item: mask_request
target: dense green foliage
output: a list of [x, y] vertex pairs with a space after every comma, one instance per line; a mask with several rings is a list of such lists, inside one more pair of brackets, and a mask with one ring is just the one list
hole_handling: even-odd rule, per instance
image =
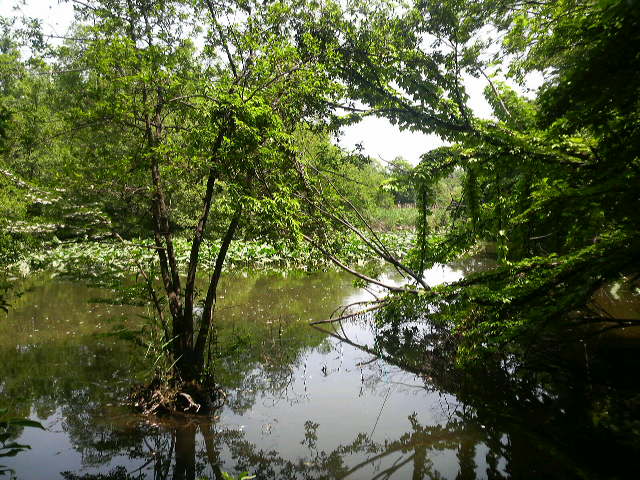
[[[61, 404], [73, 437], [98, 454], [138, 448], [141, 440], [119, 445], [99, 430], [89, 432], [79, 413], [105, 403], [91, 396], [119, 375], [125, 379], [111, 395], [124, 396], [132, 381], [152, 380], [132, 397], [144, 413], [177, 410], [205, 412], [218, 406], [218, 385], [231, 389], [225, 401], [234, 414], [249, 412], [263, 390], [276, 394], [288, 389], [304, 350], [326, 348], [324, 333], [307, 328], [309, 296], [321, 290], [322, 279], [296, 281], [314, 269], [345, 268], [376, 298], [332, 310], [345, 291], [343, 277], [323, 297], [322, 314], [335, 316], [357, 306], [376, 313], [374, 346], [359, 346], [346, 337], [338, 339], [427, 380], [459, 400], [465, 411], [443, 426], [425, 427], [409, 416], [413, 433], [383, 445], [361, 437], [321, 458], [295, 464], [247, 446], [241, 461], [277, 476], [270, 462], [293, 475], [324, 471], [356, 472], [342, 463], [349, 452], [378, 454], [415, 448], [414, 471], [425, 474], [426, 445], [439, 451], [471, 436], [460, 426], [467, 421], [479, 432], [472, 443], [511, 453], [519, 449], [504, 445], [503, 435], [521, 415], [542, 418], [565, 430], [573, 422], [585, 439], [594, 434], [601, 444], [622, 445], [616, 460], [636, 451], [638, 396], [611, 394], [635, 366], [627, 352], [611, 355], [629, 368], [609, 377], [607, 362], [589, 358], [590, 339], [617, 328], [640, 326], [639, 312], [611, 313], [597, 299], [605, 287], [640, 296], [640, 5], [637, 0], [479, 0], [369, 0], [309, 2], [305, 0], [89, 0], [74, 3], [75, 21], [60, 42], [50, 44], [37, 20], [0, 19], [0, 311], [21, 303], [19, 292], [10, 293], [16, 276], [41, 271], [102, 287], [112, 295], [92, 299], [98, 335], [79, 321], [71, 335], [85, 336], [82, 346], [64, 347], [72, 330], [47, 317], [50, 345], [34, 343], [19, 332], [22, 348], [1, 350], [17, 362], [1, 362], [0, 397], [10, 409], [0, 408], [0, 457], [16, 455], [29, 447], [16, 442], [22, 428], [39, 426], [22, 418]], [[415, 167], [400, 157], [382, 162], [333, 145], [339, 129], [371, 115], [384, 117], [404, 130], [437, 135], [448, 144], [424, 153]], [[496, 261], [464, 269], [464, 279], [432, 287], [425, 272], [440, 264], [452, 264], [483, 249], [495, 251]], [[483, 83], [492, 118], [477, 118], [466, 88], [470, 81]], [[541, 449], [554, 449], [568, 437], [550, 429], [533, 443]], [[460, 445], [460, 471], [472, 476], [475, 450]], [[558, 469], [587, 478], [579, 465], [555, 453]], [[271, 279], [252, 277], [234, 288], [234, 277], [256, 269], [274, 272]], [[555, 370], [586, 359], [584, 374], [576, 367], [565, 385]], [[541, 87], [529, 97], [520, 94], [534, 72], [545, 78]], [[64, 478], [130, 478], [118, 467], [111, 475], [63, 473]], [[491, 475], [500, 476], [497, 457], [487, 458]], [[67, 362], [77, 363], [79, 376], [68, 379]], [[66, 294], [61, 286], [55, 307], [64, 311]], [[315, 443], [315, 425], [309, 420], [306, 442]], [[146, 357], [131, 353], [142, 345]]]
[[[329, 99], [339, 96], [343, 89], [313, 51], [315, 41], [295, 19], [303, 5], [292, 2], [248, 5], [244, 2], [128, 2], [107, 0], [75, 5], [76, 18], [69, 34], [58, 47], [34, 41], [42, 37], [36, 22], [26, 30], [15, 30], [10, 21], [3, 21], [3, 60], [13, 73], [3, 79], [3, 214], [8, 236], [3, 241], [3, 264], [24, 260], [24, 239], [50, 240], [40, 263], [56, 270], [86, 270], [94, 277], [104, 274], [126, 275], [137, 269], [156, 311], [178, 378], [196, 381], [202, 376], [215, 308], [217, 287], [222, 271], [237, 264], [314, 266], [317, 256], [301, 246], [302, 236], [326, 232], [322, 225], [313, 225], [315, 212], [305, 202], [317, 202], [317, 194], [299, 196], [310, 176], [329, 175], [371, 222], [378, 209], [393, 207], [393, 195], [382, 188], [393, 174], [360, 154], [348, 155], [329, 144]], [[345, 241], [339, 228], [320, 240], [336, 255], [366, 261], [362, 252], [349, 253], [353, 241]], [[74, 243], [89, 236], [98, 241], [121, 239], [123, 247], [91, 248], [89, 244], [52, 250], [59, 239]], [[139, 255], [128, 240], [138, 236], [150, 255]], [[210, 275], [208, 288], [196, 288], [196, 279], [203, 270]], [[30, 58], [22, 60], [20, 39], [30, 42]], [[305, 36], [303, 51], [295, 37], [281, 33], [290, 30]], [[204, 311], [199, 319], [194, 313], [201, 304]], [[228, 20], [239, 14], [242, 23]], [[26, 195], [11, 203], [17, 192]], [[350, 187], [356, 177], [358, 188]]]
[[[394, 322], [427, 315], [431, 320], [454, 327], [463, 340], [461, 350], [469, 358], [486, 351], [497, 352], [535, 343], [560, 327], [585, 322], [613, 322], [621, 326], [634, 325], [634, 319], [617, 319], [588, 305], [593, 294], [600, 287], [620, 277], [637, 282], [640, 248], [638, 204], [640, 133], [637, 71], [640, 17], [635, 2], [460, 2], [417, 2], [407, 9], [396, 10], [388, 2], [343, 13], [337, 7], [317, 27], [330, 32], [338, 23], [344, 34], [333, 47], [342, 57], [337, 72], [350, 88], [350, 95], [369, 105], [371, 110], [413, 130], [439, 134], [454, 144], [426, 153], [416, 171], [419, 207], [418, 242], [412, 261], [418, 272], [436, 262], [449, 262], [484, 240], [495, 241], [501, 266], [494, 271], [473, 276], [456, 284], [398, 298], [383, 317]], [[505, 35], [501, 50], [491, 60], [514, 77], [523, 79], [529, 71], [545, 70], [547, 80], [533, 101], [520, 97], [504, 83], [490, 81], [486, 94], [494, 109], [495, 120], [476, 119], [468, 106], [462, 75], [485, 76], [489, 66], [485, 28]], [[463, 174], [463, 187], [446, 231], [435, 232], [428, 221], [438, 180], [457, 172]], [[504, 60], [505, 53], [516, 57], [510, 63]]]
[[[0, 262], [11, 263], [24, 258], [23, 252], [54, 236], [76, 242], [84, 236], [122, 237], [125, 247], [59, 247], [41, 264], [87, 266], [111, 248], [115, 267], [138, 268], [163, 324], [180, 375], [189, 380], [200, 376], [215, 308], [217, 285], [225, 264], [286, 265], [316, 263], [318, 252], [368, 282], [377, 282], [354, 267], [365, 255], [348, 252], [354, 238], [415, 283], [397, 288], [381, 318], [390, 323], [429, 317], [458, 337], [466, 359], [488, 352], [522, 352], [522, 346], [559, 335], [557, 328], [604, 321], [627, 327], [634, 319], [612, 318], [589, 304], [595, 291], [618, 277], [636, 283], [640, 256], [638, 201], [640, 135], [638, 63], [640, 13], [636, 1], [565, 0], [556, 2], [483, 1], [349, 2], [140, 1], [99, 0], [76, 4], [76, 22], [61, 46], [45, 45], [36, 23], [21, 29], [2, 19], [0, 95], [0, 214], [4, 228], [0, 241]], [[358, 152], [344, 152], [331, 144], [331, 133], [368, 115], [384, 116], [401, 128], [439, 136], [450, 144], [425, 153], [415, 169], [400, 157], [383, 166]], [[429, 288], [422, 275], [426, 268], [466, 255], [483, 242], [495, 243], [500, 267], [448, 286]], [[464, 85], [471, 76], [489, 82], [484, 93], [493, 110], [492, 120], [475, 117]], [[415, 246], [405, 260], [378, 232], [398, 228], [416, 221]], [[533, 99], [520, 96], [505, 80], [525, 82], [531, 72], [543, 72], [545, 82]], [[199, 291], [194, 282], [202, 270], [210, 274], [208, 287]], [[204, 305], [202, 321], [194, 319], [194, 306]], [[24, 59], [25, 40], [30, 46], [30, 56]]]

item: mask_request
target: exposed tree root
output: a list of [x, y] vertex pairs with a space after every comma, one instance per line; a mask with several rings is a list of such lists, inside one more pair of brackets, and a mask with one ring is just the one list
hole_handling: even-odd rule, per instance
[[134, 388], [130, 396], [131, 405], [146, 415], [151, 414], [160, 415], [185, 414], [202, 415], [209, 414], [217, 409], [221, 408], [224, 403], [226, 396], [221, 389], [213, 385], [201, 384], [194, 382], [170, 382], [162, 381], [159, 377], [155, 377], [149, 385], [141, 385]]

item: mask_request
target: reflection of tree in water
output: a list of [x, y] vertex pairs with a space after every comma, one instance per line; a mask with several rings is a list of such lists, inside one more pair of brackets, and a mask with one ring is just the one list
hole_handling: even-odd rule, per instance
[[[401, 469], [407, 467], [412, 471], [412, 478], [442, 478], [431, 462], [431, 452], [455, 449], [462, 438], [468, 435], [463, 425], [453, 424], [446, 426], [424, 426], [420, 424], [415, 414], [408, 417], [411, 429], [395, 441], [373, 442], [366, 433], [357, 434], [351, 443], [340, 445], [330, 452], [318, 451], [315, 447], [318, 424], [307, 422], [303, 443], [309, 447], [310, 454], [307, 458], [296, 461], [286, 460], [280, 457], [277, 452], [266, 452], [239, 438], [227, 444], [232, 453], [232, 457], [240, 459], [233, 469], [240, 470], [250, 469], [260, 478], [270, 479], [283, 478], [298, 478], [308, 480], [317, 480], [351, 478], [365, 478], [360, 475], [372, 472], [369, 478], [373, 480], [390, 478]], [[473, 463], [473, 456], [465, 461]]]
[[[523, 366], [503, 363], [487, 364], [482, 372], [465, 372], [452, 367], [448, 341], [438, 337], [435, 331], [410, 333], [398, 331], [396, 335], [379, 335], [373, 347], [358, 347], [424, 379], [424, 388], [454, 395], [457, 401], [447, 413], [448, 419], [440, 425], [422, 425], [416, 415], [408, 415], [409, 429], [398, 438], [375, 443], [366, 433], [355, 433], [351, 439], [328, 451], [318, 449], [320, 424], [308, 421], [299, 441], [309, 452], [302, 458], [287, 458], [285, 453], [263, 449], [248, 439], [243, 431], [219, 428], [214, 424], [193, 420], [164, 429], [139, 425], [117, 429], [78, 415], [67, 415], [65, 429], [86, 458], [105, 463], [118, 454], [139, 461], [140, 471], [111, 470], [110, 476], [95, 477], [66, 473], [67, 480], [98, 478], [129, 480], [152, 470], [154, 479], [193, 479], [206, 476], [220, 480], [222, 471], [240, 472], [249, 471], [262, 480], [290, 478], [309, 480], [365, 478], [379, 480], [395, 478], [429, 479], [454, 478], [436, 460], [442, 452], [457, 463], [456, 480], [523, 478], [605, 478], [618, 476], [628, 460], [638, 453], [637, 445], [621, 443], [610, 428], [594, 426], [593, 417], [598, 400], [614, 411], [618, 400], [614, 395], [596, 396], [594, 381], [581, 383], [575, 371], [565, 373], [574, 379], [569, 383], [559, 367], [553, 373], [538, 371], [524, 373]], [[254, 365], [265, 362], [259, 373], [264, 379], [249, 375], [239, 385], [254, 392], [241, 398], [240, 410], [250, 408], [258, 395], [286, 396], [289, 378], [297, 356], [265, 359], [269, 343], [279, 341], [278, 336], [265, 335], [265, 349], [255, 357]], [[598, 460], [608, 458], [605, 471]]]
[[[138, 479], [142, 473], [142, 468], [151, 467], [154, 479], [194, 480], [202, 475], [210, 475], [221, 480], [223, 470], [250, 471], [260, 479], [276, 479], [291, 478], [307, 480], [324, 480], [360, 477], [365, 472], [371, 472], [371, 480], [388, 479], [403, 468], [409, 468], [414, 479], [443, 478], [430, 459], [433, 452], [457, 449], [462, 468], [458, 479], [475, 479], [474, 447], [468, 448], [478, 441], [478, 435], [468, 432], [462, 422], [453, 422], [446, 426], [422, 426], [415, 415], [409, 416], [410, 430], [395, 441], [374, 442], [364, 433], [356, 435], [350, 443], [338, 446], [330, 452], [318, 451], [315, 444], [319, 424], [307, 421], [303, 442], [309, 449], [309, 457], [294, 460], [285, 458], [277, 452], [262, 450], [246, 439], [244, 433], [237, 430], [216, 430], [214, 425], [203, 423], [190, 423], [167, 432], [145, 437], [143, 431], [139, 432], [142, 450], [124, 448], [119, 454], [125, 453], [132, 458], [140, 458], [142, 465], [138, 471], [127, 472], [121, 466], [103, 475], [87, 474], [81, 475], [66, 471], [63, 475], [66, 480], [92, 479]], [[228, 452], [227, 457], [233, 459], [233, 464], [224, 463], [222, 452]], [[198, 431], [202, 438], [202, 442], [197, 441]]]
[[[84, 346], [69, 342], [53, 342], [10, 349], [0, 348], [0, 406], [8, 408], [10, 416], [27, 417], [33, 411], [41, 418], [46, 418], [58, 411], [65, 420], [64, 429], [70, 427], [65, 423], [71, 420], [82, 425], [86, 422], [94, 420], [92, 412], [109, 402], [119, 401], [126, 396], [132, 375], [139, 367], [133, 359], [130, 346], [107, 339], [91, 337], [85, 339]], [[121, 377], [121, 382], [114, 381], [114, 377]], [[82, 427], [77, 434], [82, 436]], [[127, 357], [130, 361], [122, 361]]]
[[290, 272], [286, 277], [277, 274], [246, 278], [231, 275], [222, 286], [223, 297], [229, 290], [232, 304], [228, 304], [223, 300], [220, 307], [221, 319], [218, 325], [218, 348], [220, 357], [215, 366], [216, 380], [223, 385], [228, 393], [227, 406], [236, 413], [241, 414], [252, 408], [258, 395], [267, 395], [274, 400], [293, 401], [290, 392], [295, 370], [300, 364], [302, 356], [313, 348], [326, 348], [325, 335], [307, 327], [306, 321], [310, 319], [321, 319], [329, 316], [334, 305], [340, 304], [351, 284], [351, 278], [334, 272], [310, 275], [303, 273]]
[[[160, 428], [137, 421], [127, 424], [115, 422], [113, 412], [104, 412], [104, 405], [123, 396], [130, 384], [132, 349], [128, 346], [98, 338], [56, 339], [47, 344], [25, 346], [20, 350], [0, 348], [0, 377], [4, 378], [0, 398], [17, 415], [27, 415], [32, 408], [43, 418], [58, 410], [64, 419], [62, 426], [77, 450], [82, 454], [84, 466], [104, 468], [119, 456], [128, 456], [128, 465], [103, 474], [66, 473], [66, 479], [197, 478], [204, 475], [221, 480], [223, 470], [234, 472], [250, 471], [262, 479], [409, 478], [453, 478], [450, 469], [445, 470], [437, 460], [439, 453], [456, 463], [453, 474], [460, 480], [476, 478], [590, 478], [625, 477], [620, 472], [638, 453], [637, 435], [628, 433], [638, 418], [636, 375], [625, 370], [629, 395], [617, 385], [608, 394], [600, 383], [598, 365], [590, 363], [589, 378], [565, 365], [545, 371], [539, 369], [526, 373], [527, 366], [495, 362], [480, 372], [462, 372], [452, 366], [449, 339], [437, 330], [400, 329], [383, 331], [367, 352], [424, 379], [424, 389], [455, 395], [457, 402], [442, 425], [421, 425], [417, 416], [410, 416], [406, 434], [383, 442], [373, 442], [368, 434], [354, 432], [353, 437], [328, 450], [318, 449], [321, 425], [308, 421], [299, 441], [309, 450], [302, 459], [287, 458], [285, 452], [265, 451], [239, 431], [224, 429], [202, 422]], [[217, 371], [219, 381], [227, 386], [231, 411], [244, 414], [260, 397], [295, 402], [291, 389], [292, 376], [308, 349], [326, 349], [325, 335], [301, 324], [278, 320], [267, 299], [254, 303], [259, 315], [231, 322], [220, 330], [221, 367]], [[298, 297], [301, 318], [305, 318], [302, 286]], [[636, 368], [638, 361], [618, 362], [618, 367]], [[366, 380], [372, 390], [382, 378], [373, 376]], [[126, 379], [119, 385], [114, 378]]]
[[128, 473], [126, 468], [122, 466], [118, 466], [109, 472], [105, 473], [90, 474], [90, 473], [79, 475], [72, 472], [62, 472], [61, 475], [66, 480], [141, 480], [145, 478], [144, 474], [140, 473], [136, 474], [132, 474]]
[[[523, 478], [621, 478], [624, 467], [638, 452], [637, 444], [621, 442], [628, 430], [617, 436], [611, 425], [595, 425], [593, 419], [599, 401], [604, 401], [608, 410], [619, 408], [617, 397], [596, 395], [594, 381], [580, 383], [575, 372], [568, 372], [574, 380], [570, 384], [558, 369], [552, 373], [538, 371], [525, 373], [524, 366], [503, 363], [487, 364], [482, 372], [463, 372], [452, 367], [443, 340], [430, 350], [419, 344], [425, 337], [415, 333], [398, 337], [380, 336], [373, 348], [359, 347], [425, 379], [425, 388], [454, 395], [457, 401], [448, 413], [448, 419], [439, 425], [422, 425], [416, 414], [408, 415], [409, 427], [399, 438], [376, 442], [366, 433], [355, 433], [351, 439], [330, 450], [318, 449], [320, 424], [308, 420], [299, 442], [308, 449], [303, 458], [287, 458], [286, 453], [263, 449], [237, 430], [219, 428], [214, 424], [199, 422], [163, 430], [133, 429], [131, 434], [139, 439], [134, 444], [124, 441], [112, 454], [126, 454], [152, 469], [154, 478], [194, 479], [204, 475], [221, 480], [223, 470], [234, 472], [250, 471], [260, 479], [276, 479], [291, 478], [309, 480], [366, 478], [376, 480], [397, 478], [430, 479], [453, 478], [457, 480]], [[273, 389], [286, 388], [286, 383], [279, 380], [280, 371], [265, 369], [262, 374], [272, 372], [276, 378], [263, 383]], [[443, 454], [457, 465], [453, 472], [437, 460]], [[81, 448], [104, 450], [100, 442]], [[415, 355], [418, 346], [422, 347], [422, 355]], [[413, 355], [403, 353], [409, 347]]]
[[[381, 355], [386, 361], [423, 377], [440, 391], [454, 394], [461, 406], [455, 414], [467, 427], [482, 432], [481, 441], [488, 450], [486, 457], [488, 478], [497, 478], [497, 464], [501, 456], [505, 462], [505, 472], [512, 478], [625, 478], [630, 459], [640, 454], [640, 394], [637, 385], [629, 383], [640, 365], [637, 358], [610, 358], [603, 352], [594, 358], [576, 357], [567, 351], [561, 352], [563, 345], [556, 345], [555, 349], [528, 355], [525, 360], [513, 358], [495, 358], [484, 363], [479, 371], [456, 369], [451, 360], [456, 344], [451, 332], [436, 328], [417, 328], [413, 325], [403, 328], [392, 326], [377, 335], [375, 346], [367, 351]], [[465, 463], [460, 459], [461, 475]]]
[[[223, 385], [227, 394], [226, 404], [234, 413], [241, 414], [251, 409], [259, 397], [270, 397], [274, 401], [294, 401], [293, 389], [294, 373], [301, 364], [303, 355], [312, 348], [323, 348], [325, 336], [310, 329], [305, 324], [285, 325], [280, 326], [276, 323], [272, 328], [258, 328], [244, 331], [245, 336], [242, 340], [242, 345], [232, 351], [222, 351], [221, 358], [216, 362], [215, 373], [217, 381]], [[223, 339], [222, 344], [233, 344], [233, 340]]]

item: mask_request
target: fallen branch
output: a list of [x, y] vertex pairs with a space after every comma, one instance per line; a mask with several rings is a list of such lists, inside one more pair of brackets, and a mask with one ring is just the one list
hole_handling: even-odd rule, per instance
[[372, 283], [392, 291], [406, 293], [420, 293], [416, 290], [388, 285], [365, 275], [349, 267], [332, 255], [325, 249], [320, 246], [308, 236], [303, 234], [303, 238], [309, 243], [316, 248], [336, 265], [344, 270], [361, 279], [369, 283]]
[[347, 310], [356, 305], [366, 305], [385, 302], [377, 297], [375, 300], [358, 301], [345, 305], [338, 306], [331, 314], [329, 318], [333, 318], [336, 313], [341, 310], [341, 315], [344, 315]]
[[355, 317], [359, 315], [380, 309], [384, 305], [380, 304], [382, 305], [378, 305], [354, 313], [331, 319], [332, 318], [328, 319], [310, 322], [309, 325], [315, 325], [331, 323], [338, 322]]

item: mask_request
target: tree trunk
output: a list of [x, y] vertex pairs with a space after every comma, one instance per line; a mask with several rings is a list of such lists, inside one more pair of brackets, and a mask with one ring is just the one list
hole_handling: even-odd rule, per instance
[[206, 343], [210, 333], [214, 310], [217, 298], [217, 289], [223, 266], [229, 247], [237, 229], [242, 212], [242, 207], [240, 204], [236, 210], [224, 236], [220, 250], [217, 256], [214, 271], [211, 276], [207, 293], [205, 300], [199, 331], [194, 350], [194, 361], [201, 371], [204, 367], [205, 354]]

